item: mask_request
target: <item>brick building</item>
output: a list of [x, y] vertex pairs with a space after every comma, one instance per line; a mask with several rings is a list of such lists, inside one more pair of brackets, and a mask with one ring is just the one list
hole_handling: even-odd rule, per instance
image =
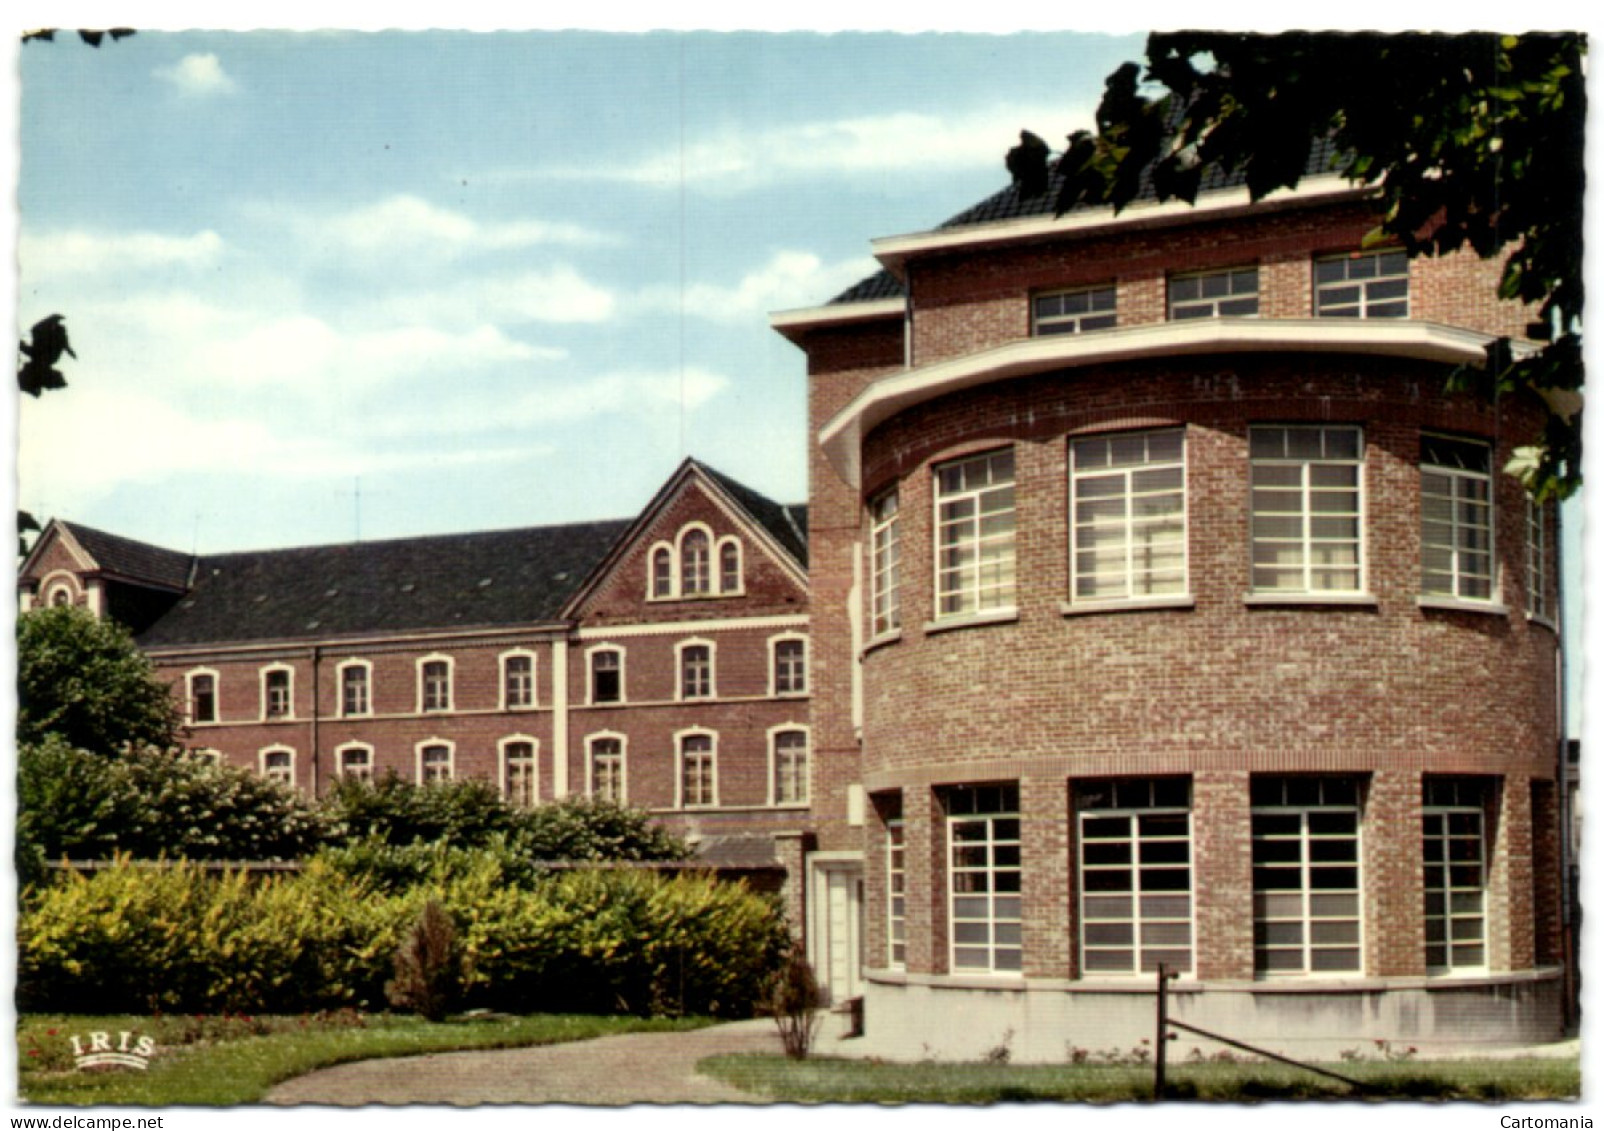
[[[1495, 299], [1499, 264], [1464, 255], [1415, 260], [1365, 241], [1376, 220], [1361, 190], [1318, 177], [1260, 204], [1222, 183], [1191, 207], [1154, 202], [1052, 215], [1052, 193], [1026, 200], [1012, 187], [932, 231], [874, 241], [883, 270], [824, 306], [774, 315], [773, 326], [806, 353], [809, 393], [815, 850], [808, 885], [835, 880], [839, 907], [811, 897], [814, 960], [864, 998], [869, 1042], [890, 1054], [973, 1057], [1005, 1044], [1017, 1059], [1063, 1060], [1068, 1046], [1129, 1048], [1152, 1035], [1156, 967], [1180, 971], [1170, 1009], [1180, 1020], [1285, 1046], [1554, 1039], [1561, 1023], [1554, 520], [1500, 470], [1542, 419], [1536, 403], [1446, 395], [1444, 378], [1498, 336], [1521, 337], [1528, 312]], [[862, 969], [841, 975], [833, 955], [860, 946]]]
[[696, 461], [686, 461], [635, 520], [194, 557], [62, 521], [49, 523], [21, 570], [22, 604], [79, 604], [126, 623], [184, 704], [191, 745], [317, 796], [337, 777], [393, 774], [419, 782], [475, 777], [493, 782], [517, 805], [584, 793], [644, 807], [697, 844], [701, 861], [776, 889], [792, 871], [807, 811], [810, 745], [805, 509], [775, 503]]

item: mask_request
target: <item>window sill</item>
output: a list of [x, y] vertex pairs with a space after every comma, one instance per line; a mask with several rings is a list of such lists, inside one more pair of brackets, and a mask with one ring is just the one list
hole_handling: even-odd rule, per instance
[[978, 613], [962, 615], [940, 620], [926, 622], [922, 630], [928, 635], [950, 631], [990, 625], [1017, 622], [1018, 618], [1017, 608], [1010, 607]]
[[1374, 608], [1379, 605], [1375, 595], [1368, 593], [1319, 593], [1315, 592], [1263, 593], [1254, 592], [1243, 595], [1243, 605], [1255, 607], [1314, 606], [1345, 606]]
[[1094, 614], [1176, 609], [1191, 609], [1195, 607], [1195, 598], [1187, 593], [1182, 595], [1146, 597], [1114, 600], [1074, 602], [1065, 601], [1060, 604], [1060, 611], [1065, 617]]
[[898, 642], [902, 639], [902, 631], [899, 627], [874, 637], [867, 641], [861, 648], [860, 657], [865, 656], [871, 652]]
[[1526, 617], [1528, 623], [1535, 626], [1541, 627], [1557, 635], [1559, 631], [1558, 626], [1554, 619], [1543, 615], [1528, 613]]
[[1423, 595], [1416, 598], [1417, 607], [1442, 611], [1465, 612], [1498, 616], [1508, 616], [1509, 608], [1500, 602], [1488, 600], [1474, 600], [1432, 595]]

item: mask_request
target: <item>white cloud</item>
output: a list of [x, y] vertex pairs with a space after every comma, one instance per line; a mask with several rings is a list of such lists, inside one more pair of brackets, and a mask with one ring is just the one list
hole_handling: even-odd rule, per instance
[[232, 93], [236, 88], [234, 81], [227, 75], [215, 53], [187, 55], [174, 65], [156, 68], [152, 73], [184, 96], [200, 97]]
[[737, 324], [759, 322], [772, 311], [813, 304], [838, 293], [877, 269], [874, 259], [864, 256], [827, 265], [814, 253], [784, 249], [773, 254], [767, 262], [732, 286], [698, 283], [681, 288], [651, 288], [642, 294], [642, 304], [653, 309], [680, 310], [692, 316], [722, 323]]
[[384, 296], [372, 304], [374, 314], [387, 320], [402, 322], [429, 322], [452, 325], [469, 325], [485, 321], [508, 324], [546, 323], [557, 324], [606, 322], [614, 316], [617, 302], [613, 292], [591, 282], [567, 265], [558, 264], [543, 270], [528, 270], [502, 274], [472, 274], [459, 277], [448, 287], [437, 290], [402, 291]]
[[18, 253], [21, 273], [30, 283], [66, 276], [88, 276], [126, 272], [145, 273], [167, 267], [202, 269], [215, 265], [224, 255], [224, 241], [215, 231], [207, 230], [183, 237], [150, 232], [116, 233], [81, 229], [35, 233], [24, 231], [19, 237]]
[[759, 133], [731, 130], [675, 148], [666, 148], [627, 165], [574, 167], [539, 170], [530, 175], [612, 180], [665, 187], [685, 183], [713, 190], [744, 191], [783, 181], [815, 177], [906, 172], [911, 176], [992, 164], [1001, 172], [1005, 152], [1017, 141], [1019, 129], [1032, 129], [1057, 147], [1072, 129], [1092, 125], [1093, 102], [1071, 102], [1040, 106], [996, 105], [951, 118], [911, 111], [800, 124]]
[[442, 260], [470, 253], [515, 250], [539, 245], [596, 246], [615, 242], [612, 236], [574, 224], [525, 219], [500, 223], [479, 221], [462, 213], [440, 207], [412, 194], [399, 194], [380, 201], [328, 215], [298, 215], [291, 222], [307, 246], [348, 254], [411, 256], [423, 254]]

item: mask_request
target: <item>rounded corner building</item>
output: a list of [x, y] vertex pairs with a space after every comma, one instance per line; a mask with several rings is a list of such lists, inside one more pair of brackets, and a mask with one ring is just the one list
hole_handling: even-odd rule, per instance
[[1541, 404], [1445, 393], [1445, 378], [1500, 336], [1522, 337], [1530, 311], [1495, 297], [1500, 264], [1467, 253], [1417, 259], [1365, 242], [1376, 220], [1363, 188], [1319, 176], [1260, 202], [1224, 185], [1187, 206], [1153, 201], [1053, 215], [1053, 192], [1025, 199], [1012, 187], [932, 231], [874, 241], [883, 270], [824, 306], [774, 315], [773, 326], [807, 354], [810, 412], [810, 527], [815, 825], [805, 861], [812, 960], [834, 998], [862, 996], [867, 1039], [890, 1055], [972, 1057], [1006, 1044], [1016, 1059], [1063, 1060], [1069, 1047], [1129, 1048], [1152, 1035], [1157, 967], [1172, 969], [1170, 1015], [1242, 1040], [1307, 1051], [1383, 1041], [1525, 1043], [1560, 1035], [1562, 994], [1556, 518], [1500, 469], [1541, 426]]

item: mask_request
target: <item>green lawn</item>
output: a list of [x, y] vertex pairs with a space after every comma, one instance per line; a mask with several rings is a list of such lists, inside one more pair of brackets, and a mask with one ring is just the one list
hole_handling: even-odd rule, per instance
[[[700, 1028], [706, 1021], [555, 1015], [463, 1017], [436, 1024], [411, 1016], [371, 1015], [342, 1011], [308, 1016], [248, 1017], [241, 1016], [175, 1017], [34, 1015], [18, 1018], [19, 1093], [24, 1102], [54, 1105], [233, 1105], [259, 1102], [272, 1085], [314, 1069], [356, 1060], [456, 1050], [506, 1048], [565, 1042], [624, 1032]], [[73, 1062], [72, 1035], [88, 1046], [87, 1034], [98, 1029], [115, 1035], [128, 1030], [132, 1046], [140, 1036], [151, 1036], [158, 1049], [147, 1070], [78, 1071]]]
[[[1016, 1065], [885, 1062], [815, 1058], [797, 1063], [778, 1056], [741, 1055], [706, 1058], [699, 1070], [736, 1087], [781, 1102], [822, 1103], [932, 1103], [971, 1104], [1024, 1101], [1110, 1103], [1152, 1098], [1153, 1072], [1151, 1065]], [[1580, 1092], [1580, 1071], [1577, 1059], [1532, 1059], [1491, 1061], [1409, 1061], [1345, 1062], [1327, 1067], [1366, 1084], [1365, 1098], [1483, 1100], [1576, 1098]], [[1175, 1098], [1227, 1101], [1345, 1097], [1352, 1093], [1341, 1083], [1276, 1063], [1234, 1063], [1171, 1064], [1168, 1095]]]

